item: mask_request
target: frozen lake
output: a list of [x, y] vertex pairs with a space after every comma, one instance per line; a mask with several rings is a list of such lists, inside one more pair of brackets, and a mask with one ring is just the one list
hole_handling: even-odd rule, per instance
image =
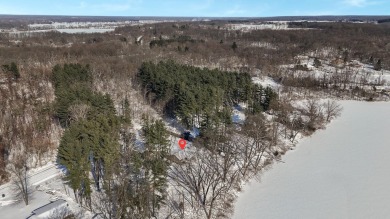
[[235, 206], [234, 219], [281, 218], [330, 218], [334, 219], [341, 218], [389, 218], [390, 214], [390, 103], [371, 103], [365, 102], [343, 101], [341, 103], [344, 109], [341, 116], [331, 123], [327, 128], [316, 133], [312, 137], [302, 140], [294, 151], [290, 151], [282, 158], [285, 163], [277, 163], [260, 177], [262, 182], [252, 181], [243, 187], [244, 191], [240, 193]]

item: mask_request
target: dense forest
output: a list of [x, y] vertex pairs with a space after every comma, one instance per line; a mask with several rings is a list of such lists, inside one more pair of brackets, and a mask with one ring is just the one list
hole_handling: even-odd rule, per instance
[[144, 91], [156, 106], [161, 106], [166, 114], [172, 116], [177, 116], [188, 127], [198, 126], [204, 129], [217, 126], [218, 123], [222, 123], [227, 124], [231, 123], [232, 107], [240, 103], [244, 103], [248, 104], [248, 112], [253, 114], [268, 110], [272, 101], [274, 101], [277, 97], [276, 93], [269, 87], [263, 88], [259, 85], [253, 84], [249, 73], [225, 72], [203, 68], [204, 69], [189, 66], [179, 65], [172, 61], [168, 61], [155, 64], [150, 62], [142, 64], [138, 76], [142, 84]]

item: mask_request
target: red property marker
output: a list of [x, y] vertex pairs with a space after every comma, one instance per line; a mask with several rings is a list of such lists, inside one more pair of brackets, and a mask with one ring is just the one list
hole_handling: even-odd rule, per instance
[[181, 149], [183, 150], [185, 147], [187, 142], [185, 141], [187, 140], [181, 139], [180, 139], [178, 143]]

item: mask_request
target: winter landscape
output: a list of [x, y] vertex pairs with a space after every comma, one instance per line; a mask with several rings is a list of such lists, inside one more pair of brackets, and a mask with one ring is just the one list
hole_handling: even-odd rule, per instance
[[[0, 4], [0, 218], [101, 219], [147, 219], [152, 218], [179, 219], [324, 218], [390, 218], [390, 196], [388, 171], [390, 115], [390, 16], [385, 16], [390, 3], [365, 0], [326, 0], [307, 5], [302, 2], [293, 4], [276, 0], [265, 4], [250, 0], [221, 3], [217, 1], [191, 0], [185, 3], [175, 0], [165, 2], [116, 0], [95, 2], [71, 0], [66, 4], [43, 1], [34, 3], [23, 0]], [[327, 9], [331, 15], [322, 16], [314, 7]]]
[[322, 130], [310, 137], [302, 140], [293, 151], [288, 152], [283, 159], [261, 175], [258, 180], [254, 179], [243, 187], [243, 193], [239, 195], [236, 206], [234, 218], [255, 218], [259, 215], [266, 218], [385, 218], [390, 214], [388, 201], [389, 193], [387, 187], [390, 182], [387, 166], [390, 140], [383, 137], [387, 135], [390, 125], [390, 118], [389, 114], [390, 106], [388, 102], [373, 103], [350, 101], [341, 101], [343, 112], [341, 117], [330, 124], [326, 130]]

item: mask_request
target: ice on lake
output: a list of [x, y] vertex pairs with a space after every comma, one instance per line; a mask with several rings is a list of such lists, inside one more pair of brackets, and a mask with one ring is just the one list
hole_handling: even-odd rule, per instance
[[284, 163], [277, 163], [261, 176], [261, 182], [253, 180], [245, 186], [240, 194], [235, 206], [235, 213], [233, 218], [238, 219], [265, 218], [269, 219], [278, 218], [389, 218], [390, 210], [390, 103], [382, 102], [378, 103], [366, 102], [342, 101], [342, 105], [344, 109], [341, 116], [330, 124], [326, 130], [322, 130], [316, 133], [311, 137], [303, 140], [299, 143], [296, 150], [288, 152], [283, 158]]

